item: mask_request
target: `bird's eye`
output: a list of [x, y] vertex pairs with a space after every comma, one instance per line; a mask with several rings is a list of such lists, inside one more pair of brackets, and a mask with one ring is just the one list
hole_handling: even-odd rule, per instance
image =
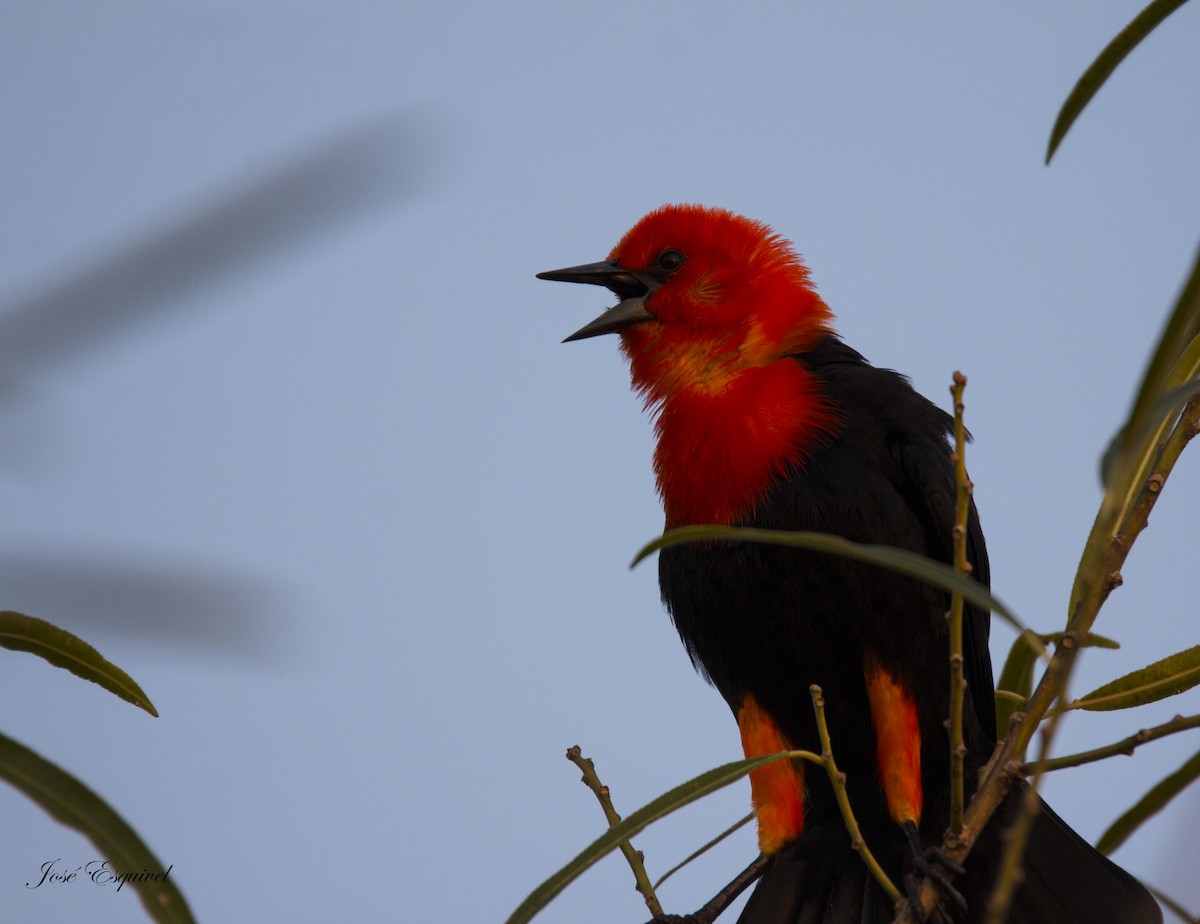
[[686, 256], [678, 250], [668, 249], [660, 253], [656, 259], [655, 263], [655, 267], [664, 272], [670, 273], [676, 271], [683, 265], [686, 260]]

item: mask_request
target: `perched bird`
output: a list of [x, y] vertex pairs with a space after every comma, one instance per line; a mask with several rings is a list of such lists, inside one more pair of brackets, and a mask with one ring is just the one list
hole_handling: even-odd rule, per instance
[[[761, 223], [724, 210], [692, 205], [667, 205], [648, 214], [628, 231], [605, 261], [538, 274], [542, 279], [604, 285], [620, 301], [566, 340], [618, 332], [635, 387], [655, 419], [654, 471], [668, 529], [697, 523], [827, 532], [858, 542], [887, 544], [950, 563], [956, 486], [947, 438], [953, 421], [893, 371], [873, 367], [832, 332], [832, 315], [790, 244]], [[822, 686], [833, 749], [864, 837], [894, 882], [931, 865], [924, 848], [940, 844], [949, 819], [949, 691], [947, 594], [912, 578], [831, 555], [751, 543], [707, 543], [668, 547], [658, 557], [662, 598], [697, 669], [718, 688], [737, 720], [747, 757], [793, 748], [820, 751], [809, 686]], [[882, 924], [893, 919], [895, 908], [853, 851], [826, 775], [797, 761], [777, 761], [750, 775], [764, 873], [739, 920], [744, 924]], [[1136, 880], [1093, 849], [1043, 804], [1035, 824], [1010, 922], [1144, 924], [1161, 921], [1160, 909]], [[986, 612], [969, 606], [964, 619], [966, 778], [971, 782], [995, 744], [995, 711]], [[936, 912], [954, 921], [980, 921], [1002, 849], [999, 833], [1018, 801], [1009, 795]], [[974, 578], [988, 584], [988, 559], [979, 521], [972, 507], [967, 537]]]

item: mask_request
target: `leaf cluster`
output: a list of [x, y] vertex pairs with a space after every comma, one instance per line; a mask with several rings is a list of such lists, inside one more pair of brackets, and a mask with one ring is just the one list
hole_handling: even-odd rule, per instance
[[[94, 791], [72, 774], [11, 738], [0, 733], [0, 776], [58, 821], [88, 838], [117, 871], [165, 870], [161, 862], [128, 823]], [[36, 655], [49, 663], [103, 687], [107, 691], [157, 717], [157, 709], [135, 681], [84, 640], [44, 620], [11, 611], [0, 611], [0, 647]], [[129, 879], [128, 886], [136, 890], [149, 916], [160, 924], [191, 924], [194, 920], [182, 893], [164, 876], [161, 881]]]

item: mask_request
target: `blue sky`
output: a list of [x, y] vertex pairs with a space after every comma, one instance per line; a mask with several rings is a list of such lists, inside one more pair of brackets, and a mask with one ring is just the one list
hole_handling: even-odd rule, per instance
[[[704, 201], [763, 219], [796, 243], [849, 343], [945, 404], [952, 370], [968, 373], [969, 457], [999, 596], [1039, 629], [1060, 625], [1075, 563], [1100, 496], [1096, 468], [1196, 249], [1200, 10], [1187, 5], [1129, 58], [1083, 116], [1049, 169], [1042, 164], [1050, 124], [1075, 79], [1142, 2], [1072, 4], [334, 3], [7, 3], [0, 26], [0, 605], [44, 617], [82, 635], [138, 680], [162, 712], [157, 720], [26, 655], [6, 654], [0, 680], [4, 731], [85, 779], [129, 819], [166, 863], [202, 921], [495, 921], [600, 831], [602, 816], [562, 752], [576, 742], [595, 759], [622, 812], [737, 754], [737, 732], [719, 697], [695, 676], [659, 603], [653, 563], [629, 572], [629, 558], [662, 528], [650, 467], [651, 437], [612, 339], [558, 343], [606, 304], [604, 293], [536, 282], [536, 271], [600, 259], [639, 216], [665, 201]], [[1124, 646], [1085, 658], [1076, 692], [1195, 642], [1191, 573], [1200, 468], [1185, 455], [1097, 628]], [[94, 849], [12, 791], [0, 791], [0, 901], [14, 922], [127, 922], [141, 915], [135, 897], [75, 884], [26, 890], [41, 862], [92, 860]], [[1091, 839], [1132, 801], [1131, 780], [1146, 788], [1196, 750], [1195, 736], [1152, 744], [1135, 757], [1050, 779], [1047, 798]], [[1192, 793], [1117, 854], [1120, 862], [1198, 908], [1192, 853], [1200, 797]], [[569, 888], [544, 915], [546, 922], [640, 922], [647, 916], [618, 857]], [[748, 793], [737, 787], [651, 830], [638, 843], [659, 873], [745, 812]], [[663, 888], [670, 910], [691, 911], [754, 853], [749, 830]], [[1073, 717], [1058, 750], [1078, 750], [1198, 708], [1194, 695], [1131, 715]], [[1002, 659], [1012, 633], [997, 625], [993, 650]]]

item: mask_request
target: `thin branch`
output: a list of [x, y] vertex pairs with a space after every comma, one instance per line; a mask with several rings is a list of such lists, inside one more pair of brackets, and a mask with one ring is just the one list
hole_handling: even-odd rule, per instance
[[744, 890], [761, 878], [771, 861], [771, 857], [760, 853], [757, 858], [733, 880], [697, 911], [679, 918], [675, 916], [667, 916], [667, 920], [680, 920], [688, 924], [712, 924]]
[[[582, 756], [581, 749], [577, 744], [567, 750], [566, 757], [578, 766], [582, 772], [582, 781], [592, 790], [600, 804], [610, 827], [617, 825], [621, 820], [612, 803], [608, 787], [602, 784], [596, 773], [593, 761]], [[663, 916], [663, 909], [657, 898], [644, 866], [642, 853], [634, 848], [629, 840], [625, 840], [619, 845], [634, 875], [637, 891], [641, 893], [648, 908], [654, 917]]]
[[838, 770], [833, 754], [825, 715], [822, 691], [820, 685], [812, 684], [810, 688], [822, 749], [822, 760], [831, 784], [847, 830], [851, 837], [851, 844], [871, 873], [893, 902], [901, 902], [902, 895], [872, 854], [865, 841], [851, 807], [847, 792], [845, 774]]
[[[963, 836], [956, 845], [947, 845], [946, 855], [961, 864], [1014, 781], [1023, 776], [1025, 751], [1050, 707], [1065, 690], [1079, 647], [1078, 641], [1086, 637], [1111, 590], [1120, 585], [1120, 570], [1133, 544], [1140, 534], [1173, 466], [1185, 446], [1200, 430], [1200, 400], [1194, 398], [1186, 407], [1157, 456], [1152, 474], [1146, 479], [1117, 530], [1116, 508], [1106, 501], [1099, 512], [1082, 557], [1069, 622], [1038, 685], [1028, 699], [1023, 720], [1013, 723], [1010, 731], [981, 772], [981, 785], [965, 811]], [[939, 887], [926, 878], [919, 889], [919, 900], [926, 918], [938, 901]], [[914, 924], [915, 919], [909, 903], [904, 904], [896, 918], [897, 924]], [[1013, 838], [1006, 849], [1019, 856], [1025, 843], [1018, 838]], [[1058, 717], [1052, 718], [1046, 733], [1052, 734]]]
[[1044, 761], [1049, 750], [1055, 723], [1053, 718], [1049, 724], [1042, 742], [1032, 784], [1023, 792], [1019, 815], [1003, 833], [1003, 840], [1006, 845], [999, 869], [986, 905], [986, 924], [1005, 924], [1017, 889], [1024, 879], [1023, 864], [1024, 846], [1028, 841], [1039, 806], [1037, 787], [1044, 768]]
[[1128, 550], [1136, 538], [1147, 525], [1149, 514], [1165, 484], [1166, 479], [1181, 454], [1188, 444], [1200, 431], [1200, 393], [1184, 406], [1179, 419], [1167, 440], [1163, 443], [1152, 471], [1138, 496], [1130, 506], [1112, 541]]
[[[1120, 570], [1136, 538], [1147, 525], [1149, 514], [1163, 487], [1167, 476], [1200, 424], [1200, 398], [1194, 398], [1187, 405], [1169, 436], [1159, 449], [1149, 476], [1126, 513], [1115, 535], [1101, 550], [1095, 562], [1098, 568], [1091, 571], [1091, 580], [1084, 588], [1076, 611], [1069, 622], [1051, 665], [1062, 655], [1061, 679], [1053, 692], [1060, 702], [1065, 699], [1067, 685], [1079, 646], [1076, 641], [1085, 637], [1112, 590], [1121, 585]], [[1003, 924], [1021, 878], [1021, 859], [1038, 810], [1037, 788], [1063, 713], [1062, 709], [1048, 719], [1043, 731], [1039, 759], [1034, 765], [1032, 784], [1023, 796], [1020, 814], [1006, 833], [1007, 843], [998, 881], [988, 903], [988, 924]], [[1094, 579], [1099, 575], [1107, 576], [1101, 581]]]
[[[963, 705], [965, 688], [963, 645], [963, 620], [964, 600], [960, 593], [954, 592], [951, 598], [951, 608], [949, 613], [950, 711], [948, 726], [950, 741], [950, 840], [957, 840], [962, 834], [964, 810], [964, 768], [966, 752], [963, 731]], [[950, 391], [953, 397], [955, 450], [953, 456], [956, 486], [956, 513], [952, 532], [954, 568], [966, 578], [972, 569], [966, 558], [967, 526], [972, 486], [967, 475], [965, 460], [966, 435], [963, 420], [963, 395], [968, 378], [956, 370]]]
[[657, 889], [671, 876], [747, 824], [755, 819], [755, 814], [750, 812], [674, 866], [668, 870], [653, 883], [653, 888]]
[[[1134, 734], [1111, 744], [1083, 752], [1041, 761], [1041, 770], [1047, 772], [1077, 766], [1118, 755], [1132, 755], [1135, 749], [1142, 744], [1183, 731], [1200, 727], [1200, 715], [1185, 717], [1178, 714], [1170, 721], [1154, 727], [1140, 730]], [[1031, 765], [1025, 765], [1021, 771], [1028, 773], [1033, 771]]]

